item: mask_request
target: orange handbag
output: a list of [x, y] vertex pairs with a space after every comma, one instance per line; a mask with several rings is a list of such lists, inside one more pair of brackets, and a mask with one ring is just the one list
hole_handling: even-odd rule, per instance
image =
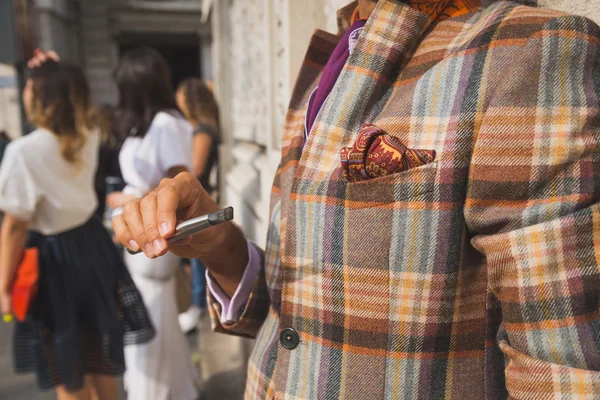
[[37, 248], [29, 248], [25, 249], [23, 257], [18, 267], [15, 280], [12, 287], [12, 310], [15, 317], [23, 323], [30, 309], [38, 290], [39, 266], [39, 252]]

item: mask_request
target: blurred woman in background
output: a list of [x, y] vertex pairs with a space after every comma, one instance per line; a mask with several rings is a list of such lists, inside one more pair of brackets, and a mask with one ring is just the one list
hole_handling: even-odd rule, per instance
[[[119, 156], [121, 170], [126, 186], [123, 192], [117, 192], [108, 196], [107, 203], [111, 208], [127, 207], [158, 186], [162, 179], [176, 176], [179, 172], [192, 171], [192, 142], [193, 128], [177, 110], [167, 63], [158, 52], [150, 48], [138, 48], [125, 53], [115, 71], [115, 77], [120, 95], [120, 102], [115, 114], [115, 124], [117, 132], [126, 137]], [[195, 400], [198, 394], [195, 384], [196, 376], [191, 362], [189, 345], [178, 324], [174, 275], [179, 264], [179, 258], [172, 254], [156, 259], [154, 254], [162, 250], [149, 246], [140, 250], [146, 253], [137, 255], [125, 254], [125, 261], [146, 303], [157, 332], [155, 340], [148, 344], [128, 347], [126, 351], [127, 371], [125, 375], [125, 386], [131, 400]], [[138, 250], [136, 243], [130, 243], [130, 248]]]
[[113, 131], [113, 109], [109, 106], [93, 108], [93, 118], [100, 130], [100, 141], [98, 161], [98, 165], [95, 177], [95, 188], [99, 204], [95, 214], [102, 220], [106, 209], [106, 197], [109, 193], [110, 189], [107, 179], [121, 181], [121, 175], [118, 158], [121, 142], [117, 136]]
[[[212, 92], [201, 79], [192, 77], [181, 82], [176, 93], [176, 100], [179, 108], [194, 127], [193, 148], [193, 172], [203, 186], [216, 200], [218, 185], [210, 181], [211, 174], [218, 163], [218, 146], [220, 142], [218, 107]], [[205, 268], [199, 260], [193, 258], [190, 262], [192, 269], [192, 300], [191, 305], [187, 311], [179, 315], [179, 322], [182, 330], [187, 333], [191, 331], [196, 327], [201, 316], [206, 312], [206, 287]]]
[[74, 65], [53, 60], [48, 60], [31, 69], [23, 94], [24, 108], [37, 129], [29, 135], [14, 140], [7, 148], [0, 172], [0, 207], [5, 213], [0, 235], [0, 305], [4, 314], [12, 313], [10, 292], [18, 265], [26, 247], [38, 248], [39, 289], [26, 320], [15, 327], [14, 359], [17, 372], [36, 371], [39, 387], [43, 389], [55, 387], [59, 399], [117, 399], [117, 385], [115, 377], [125, 371], [123, 345], [147, 342], [153, 337], [154, 331], [141, 298], [118, 252], [100, 221], [92, 216], [97, 205], [93, 182], [97, 163], [99, 134], [90, 117], [89, 90], [82, 71]]

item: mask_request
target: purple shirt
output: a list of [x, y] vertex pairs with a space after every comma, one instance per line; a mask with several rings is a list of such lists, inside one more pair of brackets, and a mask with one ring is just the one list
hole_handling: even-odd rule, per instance
[[[318, 86], [310, 97], [306, 113], [305, 136], [306, 140], [317, 117], [325, 101], [332, 90], [366, 22], [362, 20], [358, 20], [348, 29], [334, 50], [323, 70]], [[206, 275], [208, 288], [215, 299], [223, 307], [220, 319], [222, 324], [231, 324], [238, 321], [243, 312], [255, 282], [260, 272], [260, 256], [254, 246], [248, 241], [249, 260], [241, 281], [231, 300], [212, 279], [207, 270]]]
[[248, 300], [256, 280], [260, 271], [260, 262], [261, 258], [256, 248], [248, 240], [248, 250], [249, 260], [240, 283], [231, 299], [223, 292], [219, 285], [214, 282], [209, 274], [208, 268], [206, 271], [207, 286], [216, 301], [220, 303], [222, 310], [220, 319], [222, 324], [231, 324], [236, 322], [240, 317]]

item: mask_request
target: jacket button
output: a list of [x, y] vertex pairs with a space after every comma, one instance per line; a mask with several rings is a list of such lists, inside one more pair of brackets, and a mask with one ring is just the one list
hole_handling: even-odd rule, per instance
[[299, 342], [299, 336], [297, 332], [292, 328], [286, 328], [281, 331], [280, 336], [280, 342], [283, 347], [289, 350], [293, 350], [298, 346]]

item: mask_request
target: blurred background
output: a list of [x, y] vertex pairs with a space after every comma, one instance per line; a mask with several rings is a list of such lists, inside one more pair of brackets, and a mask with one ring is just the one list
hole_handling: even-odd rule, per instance
[[[309, 40], [315, 29], [337, 32], [336, 11], [351, 0], [0, 0], [0, 128], [10, 139], [25, 134], [33, 128], [25, 120], [20, 100], [25, 62], [36, 48], [56, 50], [61, 56], [82, 66], [89, 80], [93, 99], [96, 104], [109, 107], [118, 103], [117, 91], [112, 78], [112, 71], [122, 54], [133, 47], [152, 46], [168, 60], [174, 86], [186, 77], [197, 76], [210, 83], [220, 107], [223, 142], [220, 147], [219, 182], [222, 203], [235, 206], [237, 222], [252, 241], [263, 245], [266, 235], [271, 184], [280, 158], [282, 128], [288, 101]], [[207, 320], [190, 340], [191, 351], [204, 383], [204, 398], [217, 399], [242, 398], [245, 364], [252, 347], [251, 341], [213, 334]], [[12, 372], [9, 327], [3, 324], [0, 328], [0, 399], [54, 399], [54, 392], [39, 393], [32, 376], [15, 376]], [[540, 0], [541, 5], [587, 16], [600, 22], [600, 0]]]

